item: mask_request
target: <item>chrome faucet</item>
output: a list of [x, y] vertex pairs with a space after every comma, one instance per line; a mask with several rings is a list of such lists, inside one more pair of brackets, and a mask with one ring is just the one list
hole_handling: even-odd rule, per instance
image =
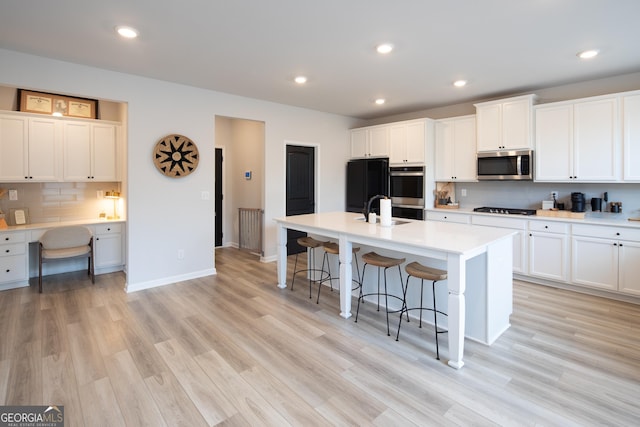
[[363, 210], [364, 220], [368, 221], [369, 214], [371, 211], [371, 204], [376, 200], [381, 199], [385, 199], [388, 197], [385, 195], [376, 195], [372, 197], [371, 197], [365, 205]]

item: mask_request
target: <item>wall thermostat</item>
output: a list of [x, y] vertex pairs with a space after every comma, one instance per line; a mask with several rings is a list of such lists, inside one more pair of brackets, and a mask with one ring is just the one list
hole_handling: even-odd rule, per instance
[[251, 180], [252, 174], [252, 172], [250, 171], [245, 171], [244, 176], [245, 174], [245, 179], [247, 180]]

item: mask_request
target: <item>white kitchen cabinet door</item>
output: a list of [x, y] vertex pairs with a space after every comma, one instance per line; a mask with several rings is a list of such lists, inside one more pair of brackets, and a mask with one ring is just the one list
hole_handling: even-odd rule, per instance
[[561, 234], [537, 232], [530, 232], [528, 237], [529, 245], [529, 275], [563, 282], [567, 282], [568, 270], [568, 239], [565, 234]]
[[378, 126], [380, 127], [375, 127], [368, 130], [369, 156], [372, 157], [389, 157], [389, 126]]
[[59, 124], [57, 120], [44, 118], [29, 118], [28, 149], [28, 171], [29, 181], [59, 181], [61, 177], [59, 170], [59, 157], [60, 149]]
[[64, 155], [63, 162], [63, 180], [81, 182], [91, 180], [91, 128], [89, 122], [64, 122], [63, 151]]
[[477, 151], [493, 151], [502, 149], [502, 105], [499, 103], [489, 105], [476, 107], [477, 128]]
[[22, 182], [28, 179], [28, 121], [27, 117], [5, 116], [0, 116], [0, 181], [11, 182]]
[[584, 181], [619, 181], [621, 177], [620, 172], [618, 109], [618, 99], [613, 97], [602, 99], [575, 103], [574, 108], [574, 170], [575, 180]]
[[118, 154], [117, 139], [117, 126], [110, 124], [92, 124], [92, 153], [91, 157], [92, 167], [92, 176], [95, 181], [118, 181], [118, 163], [117, 158]]
[[532, 149], [532, 111], [535, 95], [526, 95], [524, 96], [475, 104], [476, 110], [477, 140], [477, 151], [513, 150], [518, 149]]
[[540, 106], [535, 109], [535, 141], [534, 160], [536, 173], [534, 177], [536, 181], [567, 182], [571, 181], [573, 176], [573, 109], [571, 105], [550, 106], [552, 107]]
[[618, 290], [625, 293], [640, 296], [640, 242], [621, 241], [619, 245], [619, 277]]
[[361, 128], [351, 130], [351, 158], [377, 157], [389, 157], [389, 132], [390, 126], [376, 126], [374, 127]]
[[522, 149], [528, 149], [532, 147], [531, 134], [532, 136], [532, 128], [531, 124], [532, 118], [532, 102], [531, 98], [525, 98], [509, 101], [502, 103], [502, 133], [503, 149], [509, 150]]
[[114, 224], [108, 225], [96, 225], [95, 238], [96, 249], [95, 266], [96, 269], [100, 269], [112, 267], [118, 267], [124, 265], [123, 246], [123, 239], [122, 224]]
[[435, 153], [436, 158], [435, 169], [436, 181], [477, 181], [476, 164], [476, 127], [475, 116], [466, 116], [459, 118], [445, 119], [436, 121], [436, 130]]
[[81, 122], [65, 122], [64, 131], [64, 153], [63, 180], [68, 181], [118, 181], [117, 140], [117, 126], [113, 124], [108, 124]]
[[614, 240], [594, 238], [581, 236], [574, 236], [572, 239], [572, 283], [609, 290], [618, 290], [618, 242]]
[[625, 181], [640, 182], [640, 94], [636, 94], [622, 97], [623, 114], [624, 166], [623, 178]]
[[389, 156], [391, 164], [424, 164], [425, 160], [425, 147], [426, 143], [425, 134], [425, 120], [418, 120], [420, 121], [404, 122], [391, 125], [389, 131]]

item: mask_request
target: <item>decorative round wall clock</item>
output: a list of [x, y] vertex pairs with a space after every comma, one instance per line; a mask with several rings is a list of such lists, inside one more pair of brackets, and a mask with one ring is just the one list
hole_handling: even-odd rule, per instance
[[188, 138], [182, 135], [176, 134], [171, 134], [160, 139], [154, 148], [153, 159], [155, 165], [160, 172], [166, 176], [174, 178], [184, 177], [194, 171], [198, 165], [199, 159], [199, 154], [196, 145]]

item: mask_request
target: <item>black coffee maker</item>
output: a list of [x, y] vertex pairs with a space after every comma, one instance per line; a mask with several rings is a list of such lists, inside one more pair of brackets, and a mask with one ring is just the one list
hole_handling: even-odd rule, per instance
[[572, 192], [571, 195], [572, 208], [571, 209], [572, 212], [585, 212], [585, 197], [584, 193], [578, 192]]

